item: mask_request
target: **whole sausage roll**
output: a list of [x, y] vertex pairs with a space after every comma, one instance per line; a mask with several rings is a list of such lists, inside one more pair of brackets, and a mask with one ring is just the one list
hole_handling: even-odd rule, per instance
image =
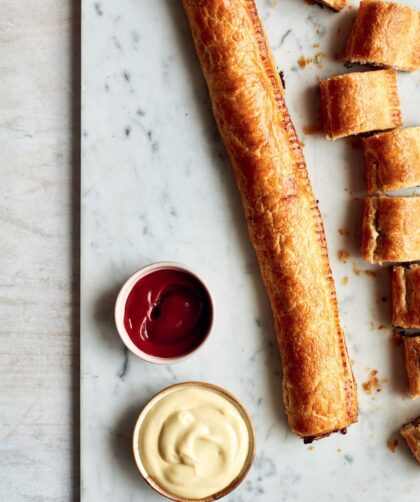
[[346, 428], [357, 420], [357, 393], [343, 332], [339, 322], [335, 289], [330, 267], [323, 225], [318, 207], [312, 191], [300, 144], [284, 102], [284, 91], [253, 0], [183, 0], [198, 55], [210, 93], [215, 117], [232, 163], [243, 204], [250, 236], [258, 258], [262, 275], [271, 302], [283, 365], [283, 397], [290, 427], [295, 433], [309, 441]]

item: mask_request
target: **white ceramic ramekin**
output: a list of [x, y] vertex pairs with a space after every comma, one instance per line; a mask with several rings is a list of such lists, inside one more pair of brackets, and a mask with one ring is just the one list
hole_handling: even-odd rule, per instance
[[[198, 350], [202, 347], [210, 334], [214, 323], [214, 304], [212, 296], [204, 280], [194, 271], [189, 267], [179, 263], [173, 262], [156, 262], [142, 268], [132, 275], [124, 284], [119, 293], [116, 301], [114, 314], [117, 330], [123, 342], [130, 351], [135, 355], [150, 363], [165, 365], [178, 363], [185, 360], [190, 357]], [[170, 358], [165, 358], [151, 355], [146, 353], [141, 350], [134, 344], [126, 330], [124, 324], [125, 307], [128, 296], [136, 283], [143, 277], [153, 272], [164, 269], [179, 270], [179, 271], [189, 273], [199, 281], [207, 292], [210, 302], [211, 317], [207, 333], [205, 333], [201, 342], [195, 349], [188, 353], [181, 356]]]

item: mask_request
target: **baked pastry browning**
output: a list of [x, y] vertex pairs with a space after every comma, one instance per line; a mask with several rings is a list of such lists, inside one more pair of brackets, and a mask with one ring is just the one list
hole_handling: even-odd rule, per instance
[[420, 13], [409, 7], [396, 3], [384, 2], [376, 0], [362, 0], [353, 26], [347, 41], [343, 59], [348, 62], [365, 63], [408, 71], [415, 71], [420, 65]]
[[391, 131], [374, 135], [367, 138], [363, 139], [363, 144], [365, 163], [366, 179], [369, 192], [384, 191], [389, 191], [412, 187], [420, 185], [420, 127], [397, 129]]
[[366, 132], [384, 130], [397, 127], [402, 124], [397, 87], [396, 71], [392, 70], [381, 70], [368, 72], [344, 74], [321, 81], [320, 85], [324, 130], [327, 139], [334, 139]]
[[406, 268], [402, 267], [394, 267], [392, 274], [392, 293], [393, 305], [392, 322], [394, 326], [405, 328], [420, 328], [420, 265], [412, 265]]
[[407, 335], [402, 337], [405, 361], [408, 383], [409, 394], [411, 398], [415, 398], [420, 397], [420, 335], [416, 336], [409, 336]]
[[420, 416], [415, 419], [401, 428], [400, 433], [403, 438], [404, 438], [408, 446], [416, 460], [420, 463]]
[[343, 9], [347, 3], [347, 0], [317, 0], [317, 3], [324, 5], [333, 10], [337, 12]]
[[420, 197], [416, 196], [408, 197], [368, 196], [364, 198], [364, 207], [362, 227], [362, 258], [372, 263], [416, 261], [420, 259]]
[[242, 200], [249, 230], [272, 306], [283, 365], [283, 390], [285, 406], [291, 428], [302, 437], [317, 438], [337, 430], [342, 430], [357, 420], [357, 393], [343, 333], [340, 326], [334, 284], [330, 268], [322, 220], [310, 184], [300, 144], [285, 104], [283, 88], [253, 0], [182, 0], [190, 22], [193, 38], [210, 93], [215, 117], [231, 160]]

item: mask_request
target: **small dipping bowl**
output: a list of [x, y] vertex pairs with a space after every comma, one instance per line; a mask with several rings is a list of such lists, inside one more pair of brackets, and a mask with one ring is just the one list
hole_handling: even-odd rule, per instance
[[119, 334], [126, 347], [134, 354], [146, 361], [157, 364], [174, 364], [185, 360], [203, 346], [211, 331], [214, 320], [214, 310], [212, 297], [203, 279], [189, 267], [175, 262], [157, 262], [142, 268], [135, 273], [125, 282], [118, 295], [115, 306], [115, 323]]
[[[168, 387], [153, 396], [145, 406], [138, 417], [133, 434], [133, 453], [138, 470], [148, 485], [161, 495], [176, 502], [211, 502], [225, 496], [234, 490], [245, 478], [252, 465], [255, 456], [256, 444], [255, 432], [251, 418], [242, 404], [227, 390], [209, 383], [193, 381], [189, 381]], [[244, 459], [238, 474], [224, 486], [217, 491], [198, 498], [190, 498], [172, 493], [160, 485], [147, 469], [147, 455], [154, 459], [162, 450], [161, 440], [166, 431], [174, 427], [174, 413], [170, 414], [168, 420], [161, 424], [162, 410], [168, 397], [172, 394], [172, 399], [179, 392], [178, 402], [186, 404], [187, 411], [193, 406], [191, 400], [185, 401], [185, 395], [180, 392], [185, 390], [206, 391], [224, 398], [229, 406], [233, 405], [243, 423], [240, 425], [245, 427], [247, 439], [247, 446], [242, 455]], [[193, 430], [197, 426], [190, 417], [182, 416], [177, 423], [192, 428], [181, 430], [180, 436], [188, 438], [186, 442], [190, 445], [192, 441], [189, 430]], [[144, 447], [146, 453], [142, 454], [140, 439], [150, 431], [153, 426], [162, 427], [154, 439]], [[148, 416], [154, 410], [158, 416]], [[168, 457], [173, 459], [173, 454], [167, 452]], [[219, 417], [227, 416], [218, 412]], [[164, 464], [167, 468], [171, 468], [170, 464]], [[202, 440], [199, 434], [197, 441]], [[153, 452], [156, 447], [157, 453]], [[208, 412], [204, 415], [208, 417]]]

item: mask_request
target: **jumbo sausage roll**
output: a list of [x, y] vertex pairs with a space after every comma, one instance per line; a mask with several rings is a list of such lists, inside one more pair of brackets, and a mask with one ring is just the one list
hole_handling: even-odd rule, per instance
[[364, 153], [366, 178], [368, 188], [368, 192], [389, 191], [412, 187], [420, 185], [420, 127], [413, 127], [411, 128], [397, 129], [387, 132], [373, 135], [362, 140]]
[[324, 130], [327, 139], [335, 139], [367, 132], [391, 129], [402, 125], [400, 107], [397, 86], [397, 78], [395, 70], [377, 70], [379, 71], [359, 72], [349, 73], [329, 78], [320, 82], [320, 87]]
[[412, 265], [408, 267], [394, 267], [392, 273], [392, 325], [403, 328], [420, 328], [420, 265]]
[[375, 196], [369, 196], [364, 198], [364, 209], [363, 213], [361, 254], [364, 259], [372, 263], [393, 262], [407, 262], [420, 260], [420, 196], [403, 197]]
[[409, 7], [396, 3], [373, 0], [363, 0], [360, 4], [356, 19], [346, 44], [343, 60], [350, 62], [388, 67], [405, 71], [415, 71], [420, 65], [420, 13]]
[[294, 432], [308, 441], [344, 429], [357, 420], [357, 400], [356, 387], [339, 318], [334, 284], [330, 268], [323, 225], [318, 207], [311, 188], [300, 144], [284, 102], [284, 91], [253, 0], [183, 0], [198, 55], [210, 93], [215, 118], [232, 163], [248, 224], [249, 233], [257, 255], [264, 282], [271, 302], [283, 365], [283, 396], [289, 423]]

